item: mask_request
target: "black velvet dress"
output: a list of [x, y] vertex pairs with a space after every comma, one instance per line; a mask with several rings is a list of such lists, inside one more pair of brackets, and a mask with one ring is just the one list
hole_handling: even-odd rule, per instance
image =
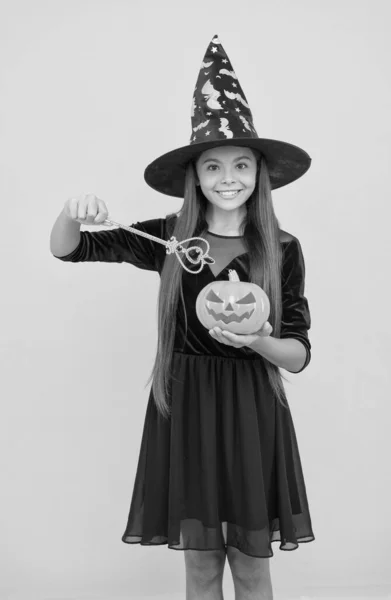
[[[137, 470], [127, 524], [122, 537], [122, 542], [149, 545], [164, 545], [177, 550], [201, 550], [224, 549], [229, 545], [252, 557], [273, 557], [272, 542], [280, 542], [280, 550], [296, 550], [300, 543], [314, 540], [301, 461], [291, 412], [277, 401], [268, 380], [263, 357], [249, 348], [234, 348], [212, 338], [197, 317], [195, 309], [196, 298], [201, 289], [214, 280], [228, 279], [228, 268], [236, 269], [241, 281], [248, 281], [248, 255], [242, 237], [221, 236], [209, 232], [204, 236], [210, 243], [210, 254], [217, 263], [205, 266], [198, 275], [183, 270], [183, 289], [188, 325], [187, 336], [178, 312], [174, 352], [172, 358], [173, 374], [170, 403], [172, 412], [171, 421], [164, 420], [157, 411], [151, 389], [147, 406]], [[57, 259], [79, 263], [84, 261], [127, 262], [139, 268], [161, 273], [165, 259], [178, 260], [174, 255], [167, 255], [165, 246], [120, 228], [95, 231], [82, 231], [79, 246], [70, 254]], [[287, 232], [280, 232], [283, 255], [282, 278], [283, 309], [281, 338], [297, 338], [304, 346], [308, 355], [302, 371], [310, 361], [312, 348], [307, 335], [311, 322], [307, 299], [304, 295], [305, 267], [300, 242]], [[168, 241], [172, 235], [166, 232], [167, 220], [163, 218], [134, 223], [133, 227]]]

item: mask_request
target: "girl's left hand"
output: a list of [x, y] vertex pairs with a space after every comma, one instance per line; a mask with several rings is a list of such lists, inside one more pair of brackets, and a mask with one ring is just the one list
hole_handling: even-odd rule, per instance
[[260, 330], [259, 330], [253, 334], [235, 334], [230, 332], [226, 330], [223, 330], [217, 326], [209, 330], [209, 334], [215, 339], [220, 342], [238, 348], [245, 346], [249, 346], [256, 340], [260, 337], [266, 337], [270, 335], [273, 329], [270, 323], [266, 321]]

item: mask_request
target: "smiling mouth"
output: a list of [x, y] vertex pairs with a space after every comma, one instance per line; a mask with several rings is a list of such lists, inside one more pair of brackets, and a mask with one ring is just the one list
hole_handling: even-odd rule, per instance
[[229, 199], [234, 198], [243, 191], [242, 188], [241, 190], [223, 191], [216, 191], [221, 197]]

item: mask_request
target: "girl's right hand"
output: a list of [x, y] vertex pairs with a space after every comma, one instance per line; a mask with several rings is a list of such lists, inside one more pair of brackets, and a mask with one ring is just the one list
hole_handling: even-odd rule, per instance
[[89, 193], [70, 198], [65, 203], [64, 208], [64, 212], [68, 218], [81, 224], [94, 225], [100, 225], [108, 216], [108, 211], [105, 202], [93, 194]]

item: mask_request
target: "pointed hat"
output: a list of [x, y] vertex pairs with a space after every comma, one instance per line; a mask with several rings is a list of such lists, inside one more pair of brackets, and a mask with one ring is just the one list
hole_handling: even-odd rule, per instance
[[224, 146], [245, 146], [259, 150], [267, 162], [272, 190], [288, 184], [302, 176], [310, 168], [311, 158], [305, 151], [294, 145], [281, 141], [259, 138], [254, 126], [252, 114], [246, 98], [230, 61], [216, 34], [209, 45], [202, 62], [193, 96], [191, 115], [192, 130], [189, 144], [164, 154], [149, 164], [145, 170], [144, 177], [149, 186], [164, 194], [183, 198], [186, 166], [190, 160], [194, 160], [202, 152], [213, 147]]

